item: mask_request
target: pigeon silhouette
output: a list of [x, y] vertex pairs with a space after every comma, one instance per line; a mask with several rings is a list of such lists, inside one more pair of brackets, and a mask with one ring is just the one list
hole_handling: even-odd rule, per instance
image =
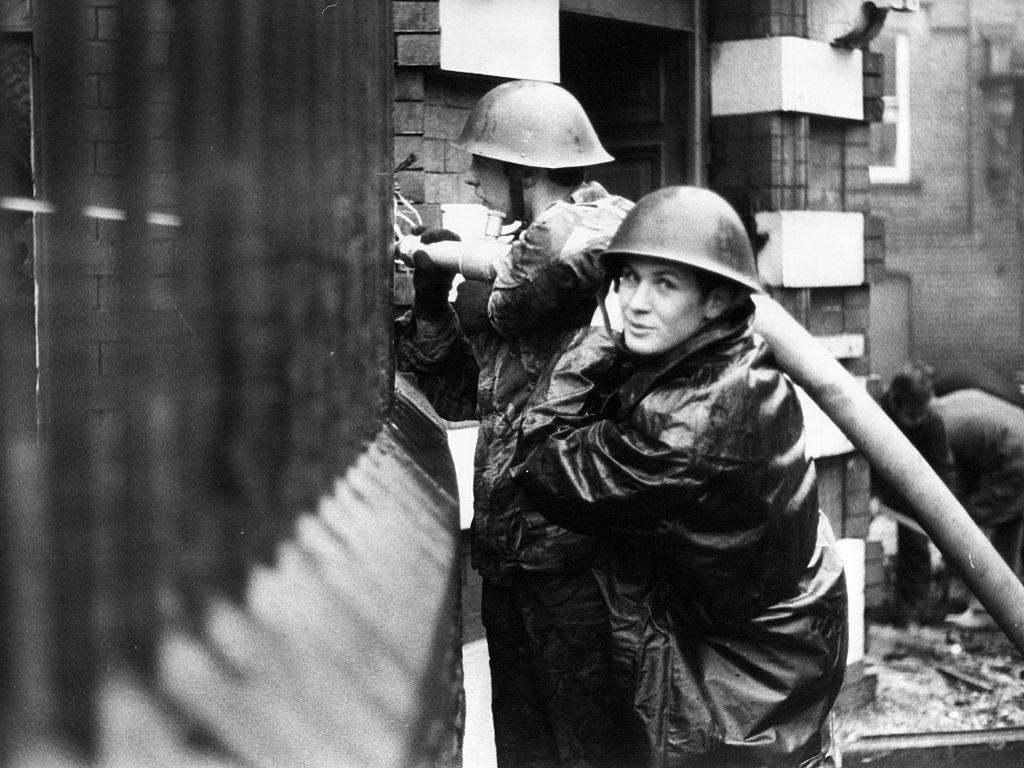
[[888, 7], [881, 8], [874, 2], [865, 2], [861, 4], [856, 23], [851, 30], [833, 40], [832, 44], [836, 46], [851, 49], [865, 46], [878, 35], [884, 24], [889, 11]]

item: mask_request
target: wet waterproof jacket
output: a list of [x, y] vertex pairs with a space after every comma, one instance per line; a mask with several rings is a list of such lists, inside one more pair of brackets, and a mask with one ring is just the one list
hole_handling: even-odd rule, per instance
[[615, 665], [614, 695], [625, 699], [643, 744], [643, 766], [811, 766], [822, 761], [822, 729], [844, 677], [847, 641], [845, 580], [829, 525], [819, 511], [813, 466], [805, 456], [803, 419], [793, 386], [769, 361], [765, 346], [750, 331], [751, 306], [711, 323], [657, 360], [630, 357], [603, 328], [582, 330], [555, 367], [546, 390], [536, 392], [525, 417], [512, 475], [551, 520], [569, 529], [598, 536], [607, 551], [596, 573], [608, 604]]
[[491, 328], [467, 337], [452, 310], [443, 322], [428, 321], [408, 315], [399, 321], [396, 335], [399, 368], [413, 374], [441, 417], [450, 420], [480, 419], [474, 462], [474, 515], [471, 540], [473, 564], [483, 575], [496, 582], [517, 571], [558, 573], [591, 565], [594, 551], [592, 538], [565, 530], [540, 516], [507, 475], [517, 436], [516, 423], [529, 396], [546, 366], [576, 330], [589, 324], [596, 307], [596, 293], [604, 275], [598, 259], [633, 203], [609, 193], [594, 181], [579, 187], [568, 199], [549, 206], [523, 232], [499, 263], [486, 308]]

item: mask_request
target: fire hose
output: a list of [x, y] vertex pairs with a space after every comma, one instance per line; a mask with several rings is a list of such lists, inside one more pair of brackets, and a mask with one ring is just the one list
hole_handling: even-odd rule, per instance
[[779, 367], [800, 386], [869, 461], [876, 472], [902, 493], [912, 506], [916, 520], [946, 559], [955, 566], [974, 594], [1019, 652], [1024, 656], [1024, 586], [948, 488], [904, 435], [853, 376], [779, 304], [767, 296], [755, 295], [756, 312], [754, 328], [774, 352]]

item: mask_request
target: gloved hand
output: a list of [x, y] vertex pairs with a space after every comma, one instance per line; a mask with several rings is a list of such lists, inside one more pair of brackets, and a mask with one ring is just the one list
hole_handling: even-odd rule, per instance
[[471, 280], [466, 280], [459, 284], [453, 308], [460, 322], [460, 326], [465, 334], [472, 335], [492, 329], [487, 312], [492, 284]]
[[[414, 297], [413, 310], [414, 315], [421, 318], [439, 320], [446, 316], [448, 304], [447, 300], [454, 274], [440, 269], [433, 263], [427, 251], [417, 250], [412, 255], [414, 269], [413, 274]], [[461, 241], [460, 237], [450, 230], [421, 227], [415, 227], [411, 234], [419, 236], [422, 244], [427, 245], [446, 240]]]
[[443, 241], [461, 241], [461, 237], [453, 231], [442, 228], [431, 228], [421, 225], [411, 229], [411, 234], [419, 237], [422, 244], [427, 245]]

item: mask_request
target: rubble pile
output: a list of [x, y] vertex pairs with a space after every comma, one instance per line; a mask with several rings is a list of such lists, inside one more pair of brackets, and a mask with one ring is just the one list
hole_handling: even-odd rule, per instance
[[837, 719], [837, 738], [842, 743], [869, 736], [975, 730], [1024, 726], [1024, 660], [999, 630], [974, 631], [945, 626], [912, 626], [901, 628], [880, 624], [869, 624], [866, 651], [866, 672], [876, 676], [876, 690], [873, 702]]

